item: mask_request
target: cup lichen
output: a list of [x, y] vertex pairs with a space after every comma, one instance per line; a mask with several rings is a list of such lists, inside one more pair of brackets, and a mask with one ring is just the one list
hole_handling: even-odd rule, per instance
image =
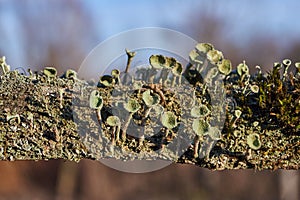
[[210, 113], [210, 111], [206, 105], [200, 104], [202, 105], [196, 106], [194, 106], [191, 110], [191, 116], [199, 118], [197, 117], [203, 117], [201, 118], [208, 116]]
[[162, 55], [154, 55], [150, 56], [149, 60], [150, 64], [154, 69], [158, 70], [163, 69], [166, 63], [166, 58]]
[[43, 73], [49, 78], [47, 79], [53, 78], [57, 76], [57, 72], [56, 68], [52, 67], [46, 67], [43, 69]]
[[141, 107], [140, 103], [135, 99], [131, 98], [124, 104], [124, 108], [129, 112], [129, 115], [125, 122], [123, 127], [122, 130], [122, 140], [125, 141], [126, 139], [127, 130], [130, 122], [134, 113], [136, 113]]
[[208, 131], [210, 126], [205, 120], [198, 118], [193, 120], [192, 128], [196, 135], [200, 136], [204, 136], [208, 134]]
[[4, 56], [3, 56], [1, 57], [0, 58], [0, 64], [3, 75], [4, 74], [8, 73], [10, 71], [10, 67], [11, 66], [7, 65], [6, 61], [6, 57]]
[[[176, 162], [191, 163], [212, 169], [242, 169], [246, 168], [265, 169], [274, 169], [278, 168], [291, 169], [300, 168], [297, 149], [299, 141], [300, 85], [300, 63], [295, 63], [296, 74], [290, 73], [291, 61], [286, 59], [274, 64], [274, 68], [267, 74], [263, 74], [260, 67], [256, 67], [257, 73], [250, 76], [248, 67], [243, 61], [234, 72], [223, 66], [226, 60], [214, 57], [215, 48], [202, 42], [190, 54], [190, 62], [183, 71], [174, 71], [179, 63], [173, 58], [158, 55], [164, 62], [157, 62], [158, 69], [144, 69], [138, 78], [134, 75], [127, 74], [132, 84], [116, 84], [118, 77], [113, 70], [108, 79], [115, 79], [115, 84], [106, 86], [100, 83], [100, 87], [91, 89], [91, 82], [66, 80], [67, 76], [52, 79], [48, 81], [46, 73], [30, 73], [29, 78], [16, 72], [10, 72], [0, 77], [1, 93], [4, 100], [0, 102], [0, 128], [2, 133], [10, 133], [0, 136], [11, 140], [2, 139], [2, 146], [7, 145], [3, 159], [12, 160], [25, 157], [19, 149], [35, 152], [34, 159], [47, 159], [60, 157], [65, 159], [78, 160], [90, 154], [88, 147], [97, 152], [98, 159], [108, 155], [97, 142], [92, 142], [91, 138], [99, 136], [97, 139], [107, 143], [112, 133], [111, 139], [117, 141], [125, 132], [125, 142], [117, 142], [113, 144], [130, 151], [129, 155], [134, 155], [140, 158], [144, 155], [154, 155], [161, 144], [170, 144], [170, 140], [188, 138], [188, 148]], [[53, 124], [53, 119], [59, 118], [61, 112], [69, 112], [71, 103], [70, 96], [74, 95], [72, 87], [74, 83], [80, 85], [80, 91], [74, 102], [83, 105], [90, 103], [90, 109], [79, 106], [80, 114], [84, 113], [83, 117], [78, 115], [89, 127], [89, 123], [86, 118], [93, 119], [93, 112], [97, 112], [98, 120], [104, 119], [100, 126], [96, 127], [91, 122], [91, 130], [94, 134], [90, 136], [84, 136], [83, 140], [88, 143], [86, 147], [72, 138], [78, 138], [72, 118], [72, 113], [64, 114], [63, 122]], [[213, 120], [218, 117], [211, 112], [228, 102], [217, 101], [217, 106], [210, 105], [212, 92], [208, 85], [214, 85], [217, 78], [224, 78], [226, 99], [233, 99], [232, 105], [225, 105], [226, 109], [224, 129], [219, 128]], [[154, 81], [149, 83], [150, 70], [154, 70], [158, 74], [177, 79], [183, 76], [188, 81], [190, 88], [183, 84], [174, 85], [169, 79], [166, 85], [162, 82], [157, 83], [158, 77]], [[130, 122], [135, 123], [136, 127], [143, 132], [146, 137], [140, 137], [137, 144], [137, 137], [126, 137], [127, 127]], [[31, 138], [30, 142], [23, 142], [19, 135], [25, 135], [29, 130], [35, 138]], [[128, 154], [121, 152], [118, 148], [114, 148], [115, 154], [124, 160], [129, 158]], [[117, 103], [124, 103], [124, 109], [114, 113], [110, 112]], [[169, 159], [174, 158], [174, 153], [166, 150], [167, 154], [158, 158]], [[212, 111], [199, 111], [199, 105], [204, 105]], [[48, 133], [41, 137], [33, 132], [42, 132], [37, 127]], [[101, 138], [98, 134], [101, 127], [104, 132], [105, 138]], [[58, 152], [62, 154], [52, 154], [49, 150], [49, 146]], [[175, 137], [164, 137], [165, 132], [171, 132]], [[20, 121], [17, 117], [11, 118], [11, 113], [19, 113]], [[150, 112], [149, 118], [146, 110], [150, 108], [155, 112]], [[124, 119], [118, 118], [119, 114], [126, 114]], [[50, 87], [53, 83], [57, 86], [53, 91]], [[71, 150], [66, 144], [74, 143]], [[123, 127], [123, 134], [119, 136], [121, 127]], [[22, 134], [10, 135], [14, 132], [21, 132]], [[204, 151], [207, 157], [202, 159]], [[25, 104], [20, 100], [25, 97]], [[29, 85], [22, 82], [29, 81]], [[167, 113], [173, 116], [166, 117]], [[14, 144], [16, 148], [10, 148]], [[3, 58], [0, 64], [4, 63]]]
[[220, 62], [221, 60], [222, 62], [223, 57], [224, 57], [222, 52], [221, 52], [217, 50], [209, 50], [211, 51], [207, 52], [207, 58], [212, 64], [216, 64]]
[[101, 123], [101, 110], [103, 106], [103, 99], [98, 90], [94, 90], [90, 93], [89, 104], [90, 108], [95, 109], [96, 111], [98, 122]]
[[108, 75], [104, 75], [100, 77], [99, 82], [101, 84], [106, 87], [113, 87], [115, 83], [115, 80], [112, 76]]
[[198, 43], [195, 48], [197, 51], [197, 52], [205, 54], [212, 50], [214, 50], [214, 46], [212, 44], [208, 43]]
[[176, 127], [178, 124], [176, 115], [172, 112], [170, 111], [166, 111], [168, 112], [164, 112], [161, 117], [161, 121], [164, 127], [165, 127], [169, 130], [170, 130]]
[[245, 61], [244, 61], [238, 65], [237, 68], [237, 72], [241, 78], [242, 77], [245, 75], [249, 75], [249, 69], [248, 64], [247, 66]]
[[111, 72], [112, 77], [116, 80], [113, 82], [120, 84], [121, 83], [120, 78], [120, 76], [121, 72], [117, 69], [113, 69]]
[[257, 150], [261, 148], [261, 143], [259, 134], [255, 133], [253, 133], [247, 136], [247, 143], [250, 148], [254, 150]]
[[218, 68], [218, 69], [222, 74], [227, 75], [232, 71], [232, 66], [231, 61], [227, 59], [223, 59], [220, 63], [217, 64]]
[[[116, 139], [117, 143], [118, 142], [120, 137], [120, 132], [121, 122], [118, 116], [110, 116], [106, 119], [106, 123], [110, 126], [113, 127], [112, 134], [112, 143], [114, 143]], [[117, 130], [115, 130], [116, 128], [117, 126]]]
[[70, 79], [77, 79], [77, 72], [75, 70], [69, 69], [65, 72], [65, 78]]

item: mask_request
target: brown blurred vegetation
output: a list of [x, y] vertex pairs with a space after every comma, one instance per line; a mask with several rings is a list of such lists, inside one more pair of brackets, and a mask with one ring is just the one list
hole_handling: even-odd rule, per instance
[[[113, 170], [95, 161], [84, 160], [77, 164], [58, 160], [36, 162], [30, 161], [0, 162], [0, 199], [113, 199], [170, 199], [174, 200], [179, 199], [267, 199], [280, 199], [279, 188], [279, 171], [273, 172], [266, 171], [262, 172], [255, 172], [251, 170], [213, 172], [193, 166], [181, 165], [173, 165], [155, 172], [144, 174], [128, 174]], [[22, 1], [13, 1], [13, 6], [22, 31], [23, 50], [26, 56], [28, 65], [39, 67], [47, 65], [59, 66], [60, 73], [70, 67], [77, 68], [88, 53], [96, 44], [93, 44], [95, 32], [88, 11], [83, 9], [82, 1], [55, 1], [55, 3], [38, 3], [34, 6]], [[187, 25], [181, 29], [192, 30], [192, 35], [199, 41], [211, 42], [219, 49], [236, 65], [244, 60], [252, 67], [256, 65], [271, 67], [273, 62], [288, 57], [300, 61], [300, 41], [296, 42], [288, 49], [282, 50], [275, 39], [266, 35], [253, 38], [251, 44], [241, 47], [223, 37], [226, 31], [223, 25], [226, 21], [215, 16], [210, 11], [187, 16]]]
[[[244, 170], [215, 172], [193, 166], [174, 164], [161, 170], [145, 174], [130, 174], [117, 171], [109, 168], [96, 161], [89, 161], [85, 160], [80, 162], [79, 164], [60, 161], [43, 161], [39, 162], [29, 161], [18, 161], [14, 163], [2, 162], [0, 164], [1, 173], [0, 176], [0, 195], [6, 199], [108, 199], [159, 199], [164, 200], [173, 199], [225, 199], [279, 199], [278, 187], [277, 184], [279, 171], [275, 172], [266, 171], [264, 172], [257, 172]], [[62, 180], [57, 176], [65, 166], [64, 173], [71, 173], [72, 177], [70, 179], [75, 182], [66, 182], [61, 188], [57, 188], [59, 184], [58, 180]]]

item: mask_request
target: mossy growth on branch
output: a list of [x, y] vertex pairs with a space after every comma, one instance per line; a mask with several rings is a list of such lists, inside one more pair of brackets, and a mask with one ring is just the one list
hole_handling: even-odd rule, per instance
[[[256, 74], [250, 74], [249, 65], [244, 61], [233, 70], [230, 61], [210, 44], [201, 42], [190, 53], [189, 64], [185, 67], [174, 58], [157, 55], [149, 57], [149, 68], [136, 69], [137, 76], [130, 75], [130, 84], [123, 82], [122, 77], [128, 73], [135, 53], [127, 50], [128, 62], [124, 64], [125, 73], [115, 69], [108, 75], [99, 75], [99, 83], [95, 85], [80, 79], [74, 70], [69, 70], [59, 78], [55, 68], [46, 68], [40, 72], [23, 74], [16, 70], [12, 71], [3, 56], [0, 60], [1, 73], [0, 80], [0, 160], [32, 160], [65, 159], [76, 161], [86, 158], [91, 159], [112, 158], [126, 160], [131, 158], [140, 159], [148, 159], [156, 155], [155, 159], [170, 160], [180, 163], [192, 164], [214, 170], [231, 169], [298, 169], [300, 165], [300, 65], [287, 59], [276, 63], [268, 73], [263, 74], [258, 65]], [[180, 152], [170, 151], [167, 146], [177, 144]], [[188, 141], [185, 149], [180, 149], [180, 141]], [[136, 131], [143, 135], [135, 135]]]

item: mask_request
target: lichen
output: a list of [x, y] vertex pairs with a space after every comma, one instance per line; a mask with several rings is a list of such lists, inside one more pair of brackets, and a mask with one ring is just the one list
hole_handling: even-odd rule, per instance
[[[117, 159], [126, 160], [134, 158], [148, 159], [155, 155], [156, 159], [171, 160], [181, 163], [189, 163], [215, 170], [252, 168], [259, 169], [298, 169], [300, 165], [300, 118], [300, 64], [295, 62], [294, 73], [292, 61], [288, 59], [275, 63], [271, 71], [265, 74], [256, 65], [257, 73], [252, 76], [245, 60], [232, 70], [231, 62], [210, 44], [201, 42], [189, 54], [190, 63], [185, 67], [174, 58], [161, 55], [154, 55], [149, 58], [149, 68], [137, 69], [137, 77], [129, 73], [129, 68], [135, 52], [126, 51], [128, 58], [125, 74], [115, 69], [108, 75], [102, 75], [96, 85], [83, 80], [79, 80], [75, 71], [69, 70], [61, 77], [57, 77], [56, 68], [45, 68], [42, 72], [31, 73], [27, 76], [16, 71], [10, 71], [3, 56], [0, 60], [2, 72], [0, 80], [0, 160], [44, 160], [61, 158], [76, 161], [85, 158], [96, 159], [113, 157]], [[180, 154], [165, 148], [176, 141], [188, 141], [188, 147]], [[220, 94], [220, 99], [214, 99], [212, 92], [222, 92], [218, 83], [221, 78], [224, 84], [224, 97]], [[223, 104], [225, 108], [224, 116], [217, 116], [214, 111], [222, 110]], [[141, 131], [144, 135], [134, 136], [134, 131]], [[216, 124], [224, 119], [224, 126], [220, 127]], [[139, 128], [135, 129], [129, 127], [134, 125]], [[158, 149], [162, 153], [157, 155]]]

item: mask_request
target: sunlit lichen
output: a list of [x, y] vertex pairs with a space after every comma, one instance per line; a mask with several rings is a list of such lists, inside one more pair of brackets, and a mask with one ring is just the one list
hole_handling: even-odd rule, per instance
[[258, 93], [259, 91], [259, 86], [255, 85], [251, 85], [250, 88], [253, 93]]
[[121, 74], [119, 70], [117, 69], [113, 69], [111, 72], [112, 77], [116, 80], [113, 82], [117, 83], [121, 83], [120, 78], [120, 74]]
[[172, 86], [174, 87], [176, 82], [176, 77], [178, 77], [178, 83], [180, 86], [181, 82], [181, 76], [183, 72], [183, 68], [181, 64], [181, 63], [176, 62], [175, 65], [172, 70], [173, 76]]
[[220, 140], [221, 138], [221, 133], [219, 129], [220, 128], [215, 127], [211, 127], [211, 125], [208, 130], [208, 135], [212, 138], [210, 139], [216, 140]]
[[1, 57], [0, 58], [0, 63], [1, 69], [3, 74], [5, 74], [10, 71], [10, 66], [6, 64], [6, 58], [7, 57], [3, 56]]
[[161, 99], [159, 95], [155, 93], [151, 94], [151, 91], [149, 90], [145, 90], [147, 91], [143, 92], [142, 97], [143, 100], [148, 107], [148, 108], [145, 112], [145, 117], [147, 117], [152, 109], [155, 105], [160, 104], [158, 103], [162, 100]]
[[[98, 87], [93, 87], [85, 81], [71, 81], [77, 79], [74, 72], [57, 77], [56, 71], [42, 71], [42, 73], [33, 73], [29, 70], [29, 77], [15, 71], [9, 71], [3, 58], [0, 62], [2, 70], [0, 93], [0, 159], [11, 160], [32, 158], [36, 160], [41, 159], [61, 158], [78, 161], [83, 158], [91, 158], [116, 157], [117, 159], [128, 160], [129, 154], [141, 158], [145, 155], [150, 156], [155, 154], [157, 150], [168, 153], [157, 159], [169, 160], [175, 156], [161, 146], [180, 145], [174, 138], [182, 139], [190, 145], [182, 155], [176, 157], [177, 162], [194, 164], [212, 169], [243, 169], [247, 168], [264, 169], [298, 169], [300, 157], [297, 149], [299, 141], [300, 85], [300, 63], [295, 63], [293, 68], [291, 60], [285, 59], [281, 62], [277, 62], [269, 72], [264, 74], [259, 66], [256, 66], [256, 73], [250, 76], [249, 70], [252, 66], [247, 66], [245, 61], [237, 66], [237, 70], [233, 71], [223, 56], [209, 44], [201, 43], [190, 54], [190, 63], [185, 67], [174, 58], [161, 55], [150, 56], [150, 67], [142, 70], [137, 78], [131, 72], [127, 74], [132, 84], [119, 84], [119, 70], [112, 70], [109, 75], [102, 75], [99, 81]], [[226, 103], [217, 98], [217, 106], [211, 105], [213, 92], [220, 92], [219, 90], [208, 86], [215, 86], [215, 79], [224, 77], [224, 91], [226, 95]], [[127, 129], [130, 123], [142, 131], [146, 135], [139, 137], [126, 135]], [[223, 116], [216, 116], [214, 112], [223, 106], [227, 109]], [[224, 127], [217, 127], [214, 121], [219, 118], [225, 118]], [[126, 51], [128, 58], [132, 61], [134, 53]], [[73, 118], [79, 118], [83, 123], [75, 124]], [[182, 77], [186, 80], [186, 84], [177, 84]], [[78, 136], [77, 130], [85, 130], [84, 134]], [[123, 103], [123, 107], [117, 107], [115, 111], [113, 106]], [[108, 154], [110, 148], [114, 149], [114, 154]], [[152, 74], [154, 78], [152, 83], [148, 81]], [[99, 123], [94, 122], [96, 112]], [[102, 146], [107, 143], [112, 146], [108, 148]], [[72, 103], [78, 106], [72, 111]], [[121, 136], [123, 141], [117, 142]], [[227, 102], [229, 98], [234, 103]], [[122, 148], [112, 148], [116, 145]]]
[[[120, 135], [120, 131], [121, 123], [119, 117], [115, 116], [109, 116], [106, 121], [106, 122], [109, 126], [113, 127], [112, 134], [112, 139], [113, 143], [115, 138], [113, 137], [116, 137], [116, 141], [119, 141]], [[117, 127], [117, 130], [114, 129]]]
[[137, 100], [132, 98], [131, 98], [124, 104], [124, 108], [129, 112], [129, 115], [122, 129], [122, 140], [125, 141], [126, 139], [126, 135], [127, 129], [134, 113], [136, 113], [141, 107], [141, 106]]
[[192, 116], [195, 117], [206, 117], [210, 112], [210, 111], [207, 107], [206, 105], [199, 105], [201, 106], [196, 106], [192, 108], [191, 113]]
[[195, 48], [199, 53], [203, 53], [205, 54], [212, 50], [214, 50], [214, 48], [212, 44], [208, 43], [200, 43], [198, 44], [197, 44]]
[[223, 74], [228, 75], [232, 70], [232, 66], [231, 61], [227, 59], [223, 59], [220, 63], [217, 64], [218, 66], [219, 71]]
[[198, 54], [196, 50], [192, 50], [189, 55], [190, 62], [192, 63], [203, 64], [203, 61], [199, 60], [200, 56], [199, 52]]
[[68, 79], [76, 79], [77, 77], [77, 72], [71, 69], [68, 69], [65, 73], [65, 77]]
[[208, 51], [207, 55], [207, 59], [213, 64], [217, 64], [219, 62], [223, 59], [223, 53], [217, 50], [212, 50]]
[[103, 101], [102, 97], [99, 92], [98, 90], [93, 90], [90, 95], [90, 100], [89, 102], [90, 108], [95, 109], [101, 109], [103, 105]]
[[241, 62], [237, 67], [237, 73], [240, 74], [238, 75], [242, 77], [244, 75], [249, 75], [249, 69], [244, 60], [242, 64]]
[[143, 100], [147, 106], [152, 106], [158, 104], [160, 101], [160, 97], [159, 95], [155, 93], [151, 94], [151, 91], [149, 90], [145, 90], [147, 91], [143, 92], [142, 97]]
[[115, 80], [112, 76], [108, 75], [103, 75], [105, 76], [101, 76], [99, 81], [103, 86], [107, 87], [111, 87], [115, 84]]
[[166, 58], [162, 55], [152, 55], [149, 60], [150, 64], [154, 69], [158, 69], [158, 70], [163, 68], [166, 63]]
[[103, 106], [103, 99], [98, 90], [93, 90], [90, 95], [89, 102], [90, 109], [91, 108], [96, 110], [96, 111], [98, 122], [101, 123], [101, 110]]
[[127, 57], [127, 63], [125, 71], [125, 74], [128, 74], [131, 64], [131, 63], [133, 59], [136, 54], [137, 53], [133, 51], [129, 51], [128, 49], [125, 49], [125, 50]]
[[175, 128], [177, 125], [177, 119], [176, 115], [172, 112], [169, 111], [164, 113], [163, 114], [161, 117], [161, 121], [164, 127], [165, 127], [170, 130], [171, 129]]
[[251, 149], [257, 150], [261, 148], [261, 144], [260, 137], [257, 133], [253, 133], [247, 136], [247, 143]]
[[57, 70], [53, 67], [45, 67], [43, 71], [44, 74], [49, 78], [53, 78], [57, 76]]
[[199, 136], [203, 136], [208, 134], [209, 125], [205, 120], [201, 119], [194, 119], [192, 126], [193, 131], [194, 129], [195, 134]]

